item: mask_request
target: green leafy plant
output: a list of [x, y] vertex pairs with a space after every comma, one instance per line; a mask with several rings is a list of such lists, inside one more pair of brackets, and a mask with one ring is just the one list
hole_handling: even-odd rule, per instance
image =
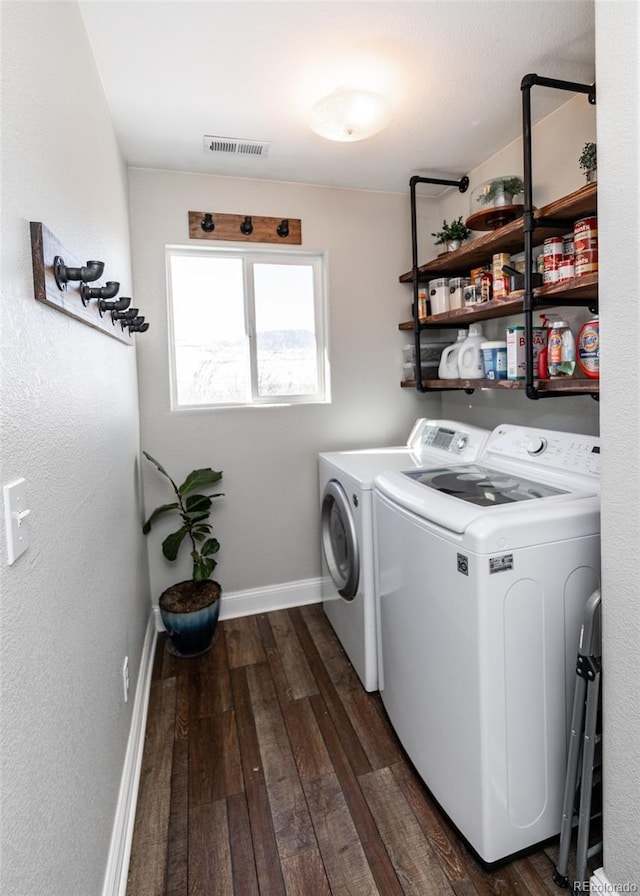
[[179, 487], [158, 461], [145, 451], [144, 455], [170, 483], [176, 497], [175, 501], [157, 507], [151, 514], [143, 527], [143, 534], [149, 534], [153, 522], [165, 514], [175, 514], [181, 519], [180, 528], [165, 538], [162, 544], [162, 553], [168, 561], [175, 561], [184, 541], [188, 537], [191, 543], [191, 557], [193, 562], [192, 581], [202, 582], [208, 579], [217, 564], [214, 555], [219, 551], [220, 545], [217, 539], [212, 536], [212, 528], [210, 521], [213, 498], [222, 496], [223, 492], [210, 495], [200, 494], [201, 490], [212, 486], [222, 478], [222, 473], [209, 468], [198, 469], [191, 472]]
[[597, 167], [597, 147], [595, 142], [587, 142], [584, 146], [581, 154], [579, 158], [579, 166], [586, 171], [588, 171]]
[[486, 205], [493, 201], [501, 194], [506, 194], [513, 197], [522, 193], [524, 189], [524, 184], [523, 179], [517, 176], [494, 179], [487, 183], [477, 197], [477, 201], [481, 204]]
[[441, 245], [454, 240], [465, 240], [470, 236], [471, 230], [462, 222], [462, 215], [458, 219], [454, 220], [449, 224], [444, 219], [441, 231], [430, 234], [436, 238], [435, 245]]

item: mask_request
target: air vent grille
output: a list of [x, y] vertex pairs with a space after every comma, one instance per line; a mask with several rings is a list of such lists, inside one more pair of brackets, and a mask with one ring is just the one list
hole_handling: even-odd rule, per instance
[[203, 139], [205, 152], [217, 154], [238, 155], [254, 157], [263, 157], [267, 155], [270, 144], [266, 142], [218, 136], [213, 136], [205, 135]]

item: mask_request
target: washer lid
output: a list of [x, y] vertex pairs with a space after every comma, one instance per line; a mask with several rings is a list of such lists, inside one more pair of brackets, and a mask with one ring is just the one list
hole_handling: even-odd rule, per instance
[[462, 465], [454, 467], [448, 467], [425, 470], [411, 470], [402, 474], [427, 487], [475, 505], [489, 507], [521, 501], [533, 500], [568, 493], [567, 491], [509, 473], [477, 465]]
[[[512, 525], [520, 525], [528, 521], [539, 524], [555, 516], [562, 517], [591, 509], [599, 504], [597, 492], [571, 488], [567, 482], [567, 490], [507, 472], [474, 465], [383, 473], [375, 479], [375, 488], [393, 502], [425, 520], [458, 534], [464, 534], [474, 522], [482, 520], [499, 526], [507, 532]], [[467, 479], [457, 479], [461, 471], [466, 471]], [[459, 494], [461, 490], [466, 490], [466, 496]], [[475, 489], [475, 500], [470, 499]], [[589, 498], [587, 502], [577, 500]]]

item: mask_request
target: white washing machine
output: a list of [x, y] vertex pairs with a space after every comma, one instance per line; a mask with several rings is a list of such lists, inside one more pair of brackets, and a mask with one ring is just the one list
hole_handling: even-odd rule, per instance
[[429, 420], [421, 418], [416, 421], [405, 446], [382, 449], [330, 452], [319, 454], [322, 549], [322, 597], [324, 610], [366, 690], [372, 691], [378, 688], [377, 643], [374, 596], [372, 490], [374, 476], [385, 470], [399, 470], [440, 463], [475, 459], [489, 434], [487, 430], [448, 420]]
[[476, 463], [380, 474], [375, 480], [374, 509], [377, 545], [375, 577], [379, 640], [379, 688], [388, 716], [413, 763], [438, 802], [484, 862], [495, 863], [559, 833], [579, 633], [585, 601], [600, 583], [600, 459], [598, 438], [502, 424], [493, 431]]

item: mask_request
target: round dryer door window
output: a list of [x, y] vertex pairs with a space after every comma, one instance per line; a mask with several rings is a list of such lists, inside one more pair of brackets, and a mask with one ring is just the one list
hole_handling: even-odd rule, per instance
[[323, 496], [321, 521], [323, 553], [332, 579], [340, 595], [348, 600], [352, 600], [356, 595], [359, 579], [359, 552], [355, 525], [348, 498], [341, 484], [336, 480], [332, 480], [327, 483]]

